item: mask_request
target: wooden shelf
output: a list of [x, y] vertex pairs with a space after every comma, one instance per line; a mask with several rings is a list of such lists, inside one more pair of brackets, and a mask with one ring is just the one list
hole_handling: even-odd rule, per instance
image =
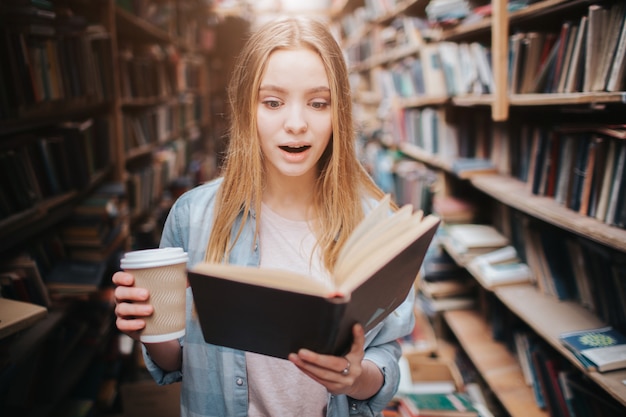
[[137, 41], [154, 42], [171, 43], [174, 41], [167, 32], [156, 26], [134, 15], [118, 6], [115, 6], [115, 13], [117, 21], [117, 30], [121, 38], [131, 40], [135, 42]]
[[576, 6], [585, 6], [592, 3], [588, 0], [545, 0], [530, 5], [523, 9], [513, 12], [509, 14], [509, 20], [513, 23], [528, 19], [535, 18], [540, 16], [559, 12], [566, 8], [572, 8]]
[[[599, 327], [606, 325], [593, 314], [574, 301], [559, 301], [540, 292], [533, 285], [522, 285], [497, 288], [493, 291], [503, 303], [513, 312], [524, 321], [539, 335], [582, 371], [586, 372], [579, 362], [566, 348], [562, 346], [558, 338], [560, 333]], [[590, 377], [622, 404], [626, 406], [626, 386], [622, 382], [626, 377], [626, 370], [620, 370], [606, 373], [587, 372]]]
[[554, 225], [621, 251], [626, 251], [626, 231], [597, 220], [591, 217], [581, 215], [574, 211], [566, 208], [558, 203], [552, 198], [534, 195], [529, 191], [526, 183], [511, 177], [502, 175], [480, 175], [471, 178], [471, 182], [475, 187], [505, 204], [530, 215]]
[[417, 97], [404, 98], [400, 98], [396, 99], [398, 106], [404, 108], [411, 108], [433, 106], [440, 106], [444, 105], [450, 101], [450, 98], [446, 96], [415, 96]]
[[491, 106], [494, 102], [494, 96], [490, 94], [483, 94], [481, 95], [470, 95], [458, 96], [452, 97], [452, 103], [457, 106], [462, 106], [466, 107], [471, 106]]
[[76, 202], [83, 198], [101, 184], [111, 171], [112, 167], [96, 173], [92, 179], [89, 186], [83, 190], [71, 190], [67, 192], [44, 200], [40, 202], [35, 206], [0, 221], [0, 251], [2, 251], [19, 244], [69, 216], [71, 213]]
[[525, 384], [521, 368], [517, 360], [507, 349], [504, 345], [493, 340], [490, 328], [475, 310], [453, 310], [444, 312], [446, 322], [459, 341], [461, 346], [504, 407], [512, 417], [548, 417], [548, 413], [537, 407], [531, 388]]
[[82, 97], [63, 100], [58, 100], [42, 102], [22, 110], [18, 119], [0, 120], [0, 135], [7, 135], [17, 133], [23, 131], [29, 131], [39, 127], [43, 127], [56, 124], [61, 120], [66, 120], [84, 117], [106, 111], [111, 106], [111, 102], [105, 102], [93, 100], [89, 98]]
[[375, 17], [374, 22], [379, 24], [390, 23], [398, 16], [403, 14], [410, 10], [419, 13], [417, 14], [425, 15], [425, 9], [430, 0], [401, 0], [396, 2], [394, 9], [383, 15]]
[[538, 94], [518, 94], [509, 96], [509, 104], [512, 106], [541, 106], [568, 105], [587, 104], [626, 103], [626, 92], [617, 92], [613, 93], [572, 93]]
[[401, 143], [399, 146], [400, 151], [406, 155], [418, 161], [423, 162], [434, 167], [441, 169], [448, 172], [451, 172], [451, 166], [450, 162], [444, 160], [438, 156], [425, 151], [422, 149], [414, 145], [405, 143]]
[[419, 53], [421, 45], [405, 45], [392, 49], [388, 52], [383, 54], [374, 54], [360, 63], [355, 64], [348, 70], [351, 72], [359, 72], [368, 71], [375, 67], [394, 62], [415, 54]]
[[489, 35], [491, 30], [492, 20], [490, 17], [486, 17], [478, 21], [470, 23], [462, 23], [455, 27], [442, 32], [441, 37], [441, 41], [455, 41], [461, 39], [465, 39], [469, 36], [482, 35]]

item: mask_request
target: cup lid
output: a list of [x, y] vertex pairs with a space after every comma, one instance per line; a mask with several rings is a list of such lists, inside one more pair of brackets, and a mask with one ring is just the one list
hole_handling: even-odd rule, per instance
[[168, 247], [164, 248], [148, 249], [134, 251], [126, 253], [120, 262], [120, 267], [123, 269], [132, 269], [147, 268], [186, 263], [188, 260], [188, 255], [182, 248], [174, 247]]

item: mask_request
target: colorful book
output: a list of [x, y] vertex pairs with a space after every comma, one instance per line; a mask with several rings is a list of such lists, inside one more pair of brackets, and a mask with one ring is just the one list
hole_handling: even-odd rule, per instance
[[587, 369], [595, 369], [600, 372], [626, 368], [626, 336], [610, 326], [597, 328], [563, 333], [559, 336], [561, 343], [571, 351], [581, 362]]
[[408, 416], [451, 417], [478, 417], [479, 415], [477, 411], [466, 394], [458, 392], [452, 393], [406, 393], [398, 396], [399, 404], [398, 406], [405, 411]]

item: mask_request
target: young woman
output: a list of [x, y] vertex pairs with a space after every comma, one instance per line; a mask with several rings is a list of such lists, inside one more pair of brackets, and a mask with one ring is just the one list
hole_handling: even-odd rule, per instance
[[[229, 146], [221, 177], [187, 192], [176, 201], [168, 217], [162, 234], [161, 247], [182, 247], [189, 255], [189, 267], [202, 260], [288, 269], [307, 274], [317, 280], [329, 280], [339, 250], [365, 213], [382, 194], [357, 160], [348, 74], [341, 50], [325, 24], [312, 20], [290, 18], [270, 23], [253, 33], [238, 57], [229, 90], [231, 125]], [[401, 352], [397, 339], [409, 333], [413, 325], [413, 294], [391, 315], [366, 335], [358, 324], [353, 328], [354, 341], [349, 353], [343, 357], [324, 355], [302, 349], [285, 360], [206, 344], [192, 309], [192, 294], [188, 287], [186, 336], [176, 341], [143, 345], [146, 365], [158, 384], [165, 384], [182, 380], [181, 416], [377, 416], [395, 394], [399, 380], [398, 360]], [[132, 275], [118, 271], [112, 278], [115, 284], [117, 327], [136, 339], [144, 324], [142, 317], [152, 314], [152, 307], [132, 303], [149, 297], [147, 290], [135, 287]]]

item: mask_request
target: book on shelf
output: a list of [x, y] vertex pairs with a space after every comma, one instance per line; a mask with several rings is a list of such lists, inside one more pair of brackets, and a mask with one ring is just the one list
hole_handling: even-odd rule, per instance
[[461, 278], [450, 279], [441, 281], [429, 281], [424, 279], [420, 279], [418, 285], [419, 291], [429, 298], [438, 299], [466, 295], [472, 293], [476, 287], [475, 280], [467, 272], [467, 277], [465, 275]]
[[533, 31], [525, 34], [521, 34], [513, 38], [516, 50], [523, 47], [524, 53], [523, 63], [517, 60], [516, 64], [519, 65], [523, 64], [523, 68], [515, 68], [516, 73], [511, 73], [520, 81], [514, 81], [518, 90], [513, 92], [524, 94], [530, 92], [537, 67], [538, 68], [545, 39], [545, 34], [537, 31]]
[[101, 244], [93, 245], [68, 245], [67, 250], [68, 258], [76, 261], [97, 262], [105, 262], [111, 259], [114, 254], [125, 250], [125, 245], [130, 235], [128, 224], [122, 223], [115, 227]]
[[568, 68], [567, 69], [566, 81], [563, 92], [570, 93], [581, 91], [584, 73], [586, 42], [588, 17], [583, 15], [578, 24], [578, 28]]
[[[189, 269], [188, 276], [205, 342], [283, 358], [301, 348], [307, 348], [320, 353], [340, 355], [345, 353], [351, 345], [353, 324], [360, 323], [367, 332], [393, 312], [407, 297], [414, 285], [425, 255], [440, 223], [440, 219], [432, 215], [424, 216], [422, 211], [414, 211], [412, 205], [405, 205], [391, 215], [390, 196], [386, 195], [355, 229], [340, 252], [333, 273], [334, 283], [323, 283], [290, 271], [224, 264], [200, 263]], [[232, 303], [232, 297], [237, 297], [238, 303]]]
[[603, 327], [560, 333], [559, 338], [560, 342], [569, 350], [572, 352], [585, 368], [602, 372], [626, 368], [626, 336], [611, 326], [603, 326]]
[[441, 282], [455, 280], [462, 278], [470, 277], [468, 273], [464, 267], [457, 264], [453, 257], [446, 251], [440, 242], [441, 236], [436, 236], [425, 258], [420, 271], [420, 276], [421, 280], [431, 282]]
[[548, 75], [548, 81], [543, 92], [550, 93], [554, 93], [558, 92], [558, 87], [565, 60], [565, 55], [574, 26], [571, 21], [566, 21], [562, 23], [559, 35], [558, 49], [556, 55], [554, 65]]
[[626, 68], [626, 22], [623, 21], [620, 31], [611, 67], [609, 71], [606, 87], [606, 90], [610, 92], [621, 91], [624, 87], [624, 72]]
[[546, 226], [536, 228], [536, 235], [533, 247], [526, 251], [527, 255], [529, 251], [535, 251], [535, 256], [539, 257], [542, 264], [543, 271], [542, 271], [544, 282], [551, 289], [548, 293], [560, 300], [572, 300], [577, 298], [578, 291], [572, 265], [572, 260], [567, 245], [567, 235], [559, 229]]
[[397, 396], [399, 403], [398, 407], [410, 417], [418, 417], [422, 416], [437, 417], [480, 417], [467, 394], [460, 392], [454, 392], [452, 393], [405, 393]]
[[419, 292], [416, 301], [418, 308], [430, 317], [434, 316], [445, 311], [467, 309], [475, 308], [476, 303], [476, 296], [468, 294], [449, 296], [437, 298], [430, 297], [422, 292]]
[[534, 78], [530, 92], [535, 93], [546, 93], [550, 92], [552, 78], [556, 66], [562, 38], [558, 36], [547, 38], [548, 42], [544, 43], [546, 55], [544, 59], [542, 59], [539, 67]]
[[437, 338], [433, 327], [429, 319], [416, 305], [414, 308], [415, 323], [412, 332], [400, 339], [400, 344], [404, 355], [409, 356], [417, 356], [428, 357], [436, 354], [438, 346]]
[[468, 261], [478, 255], [487, 253], [505, 246], [510, 243], [508, 238], [501, 233], [493, 226], [485, 224], [470, 223], [466, 224], [459, 224], [445, 225], [444, 234], [441, 238], [442, 243], [447, 252], [462, 265], [466, 265]]
[[418, 354], [404, 353], [399, 362], [400, 368], [400, 383], [398, 389], [398, 394], [411, 393], [452, 393], [460, 389], [463, 385], [463, 380], [460, 372], [453, 361], [446, 360], [441, 358], [423, 356]]
[[443, 67], [438, 46], [436, 43], [424, 44], [420, 49], [420, 58], [422, 62], [422, 70], [426, 92], [427, 97], [447, 97], [448, 93], [445, 73]]
[[623, 404], [596, 383], [588, 378], [587, 376], [578, 372], [569, 372], [564, 377], [566, 382], [572, 393], [571, 399], [575, 410], [581, 410], [584, 414], [588, 410], [597, 410], [597, 415], [610, 416], [617, 416], [623, 414]]
[[128, 228], [125, 219], [128, 214], [128, 209], [125, 194], [124, 184], [120, 182], [107, 182], [98, 187], [95, 191], [80, 202], [73, 210], [72, 216], [60, 225], [59, 234], [65, 246], [70, 258], [75, 260], [96, 261], [103, 261], [109, 258], [111, 254], [124, 243], [129, 234]]
[[623, 190], [625, 189], [624, 181], [626, 170], [626, 142], [620, 140], [614, 155], [612, 178], [604, 220], [605, 223], [612, 225], [616, 224], [617, 212], [619, 197], [624, 194]]
[[7, 200], [7, 211], [9, 215], [26, 210], [32, 207], [41, 200], [41, 193], [34, 176], [30, 175], [33, 172], [28, 168], [32, 168], [31, 163], [22, 146], [17, 148], [0, 151], [0, 174], [5, 179], [2, 187]]
[[491, 252], [477, 256], [467, 263], [467, 269], [487, 288], [491, 288], [502, 285], [508, 285], [524, 283], [529, 283], [533, 281], [533, 276], [532, 271], [528, 265], [521, 261], [515, 248], [510, 245], [506, 246]]
[[478, 80], [480, 81], [481, 89], [480, 93], [487, 94], [492, 94], [494, 91], [494, 79], [490, 61], [490, 49], [478, 42], [471, 42], [469, 45], [470, 52], [475, 62], [478, 75]]
[[497, 168], [493, 161], [487, 158], [457, 158], [452, 162], [451, 169], [459, 178], [468, 178], [474, 175], [485, 174], [498, 174]]
[[513, 94], [519, 94], [522, 81], [522, 69], [525, 64], [524, 55], [524, 43], [525, 33], [514, 33], [509, 38], [509, 42], [511, 51], [510, 66], [510, 73], [508, 81], [508, 89]]
[[62, 122], [57, 126], [56, 131], [64, 137], [64, 148], [67, 160], [72, 161], [70, 165], [70, 174], [71, 182], [74, 188], [80, 190], [87, 187], [96, 171], [94, 148], [94, 120], [91, 118], [74, 122]]
[[591, 92], [598, 66], [598, 64], [601, 60], [601, 52], [602, 54], [601, 41], [602, 33], [605, 28], [604, 23], [606, 15], [606, 8], [598, 4], [593, 4], [588, 7], [588, 17], [585, 60], [584, 70], [583, 87], [582, 91], [587, 92]]
[[46, 307], [23, 301], [0, 297], [0, 339], [4, 338], [11, 335], [32, 325], [46, 316], [48, 311]]
[[600, 182], [598, 185], [600, 189], [593, 217], [602, 222], [606, 219], [606, 214], [609, 203], [609, 197], [611, 192], [611, 188], [613, 184], [613, 172], [615, 165], [615, 156], [618, 152], [618, 142], [615, 140], [611, 140], [607, 142], [605, 160], [603, 166], [604, 172], [600, 174]]
[[570, 30], [567, 39], [566, 47], [563, 55], [563, 59], [561, 69], [557, 76], [556, 93], [564, 93], [566, 88], [567, 78], [569, 74], [572, 63], [572, 59], [578, 38], [578, 33], [580, 29], [579, 24], [575, 23], [571, 23]]
[[523, 378], [527, 386], [531, 387], [535, 378], [532, 366], [530, 354], [531, 345], [534, 335], [527, 331], [521, 330], [513, 331], [513, 339], [514, 351], [520, 366]]
[[22, 301], [26, 301], [46, 307], [51, 306], [51, 301], [48, 290], [44, 283], [39, 267], [34, 259], [28, 255], [22, 254], [5, 261], [0, 264], [0, 275], [2, 275], [1, 282], [3, 290], [11, 292], [5, 285], [20, 288], [15, 290], [15, 296]]
[[600, 60], [595, 71], [595, 75], [591, 85], [591, 90], [599, 92], [607, 90], [606, 89], [612, 67], [615, 65], [614, 60], [615, 55], [625, 17], [626, 5], [622, 2], [617, 2], [606, 9], [602, 25], [600, 37], [600, 49], [599, 53]]
[[470, 201], [462, 198], [450, 195], [443, 195], [435, 194], [433, 197], [433, 213], [440, 217], [442, 221], [447, 224], [460, 223], [472, 223], [475, 219], [478, 212], [478, 208], [477, 205]]
[[536, 382], [542, 393], [544, 408], [551, 416], [564, 416], [568, 415], [567, 405], [559, 378], [559, 374], [562, 370], [558, 359], [546, 350], [543, 344], [533, 347], [532, 354], [533, 366], [535, 369]]
[[81, 261], [66, 259], [62, 259], [54, 265], [52, 269], [45, 275], [44, 280], [52, 296], [80, 296], [97, 292], [102, 284], [105, 275], [108, 268], [108, 262], [97, 262]]

